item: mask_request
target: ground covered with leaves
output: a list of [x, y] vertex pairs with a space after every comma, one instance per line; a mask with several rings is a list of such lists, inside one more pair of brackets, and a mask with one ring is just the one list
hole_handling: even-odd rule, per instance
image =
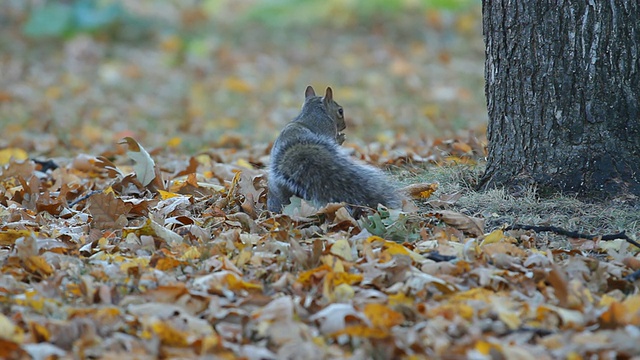
[[[478, 359], [627, 358], [640, 355], [640, 299], [637, 276], [640, 263], [637, 246], [639, 209], [619, 204], [587, 204], [565, 197], [542, 201], [532, 189], [518, 197], [503, 192], [475, 193], [472, 189], [485, 154], [482, 61], [479, 9], [474, 5], [444, 8], [436, 0], [416, 8], [416, 2], [397, 1], [309, 2], [203, 2], [191, 5], [136, 1], [108, 2], [116, 7], [95, 8], [79, 0], [47, 11], [48, 22], [40, 22], [41, 13], [16, 0], [3, 4], [1, 73], [0, 112], [3, 134], [0, 143], [0, 358], [81, 358], [380, 359], [474, 358]], [[390, 170], [413, 201], [401, 210], [376, 209], [355, 220], [340, 203], [317, 210], [300, 200], [278, 215], [265, 211], [269, 143], [298, 110], [307, 84], [332, 86], [347, 115], [347, 148], [356, 158]], [[594, 236], [568, 237], [502, 227], [516, 223], [562, 226]], [[627, 230], [626, 237], [604, 241], [600, 235]], [[51, 14], [59, 14], [59, 27], [51, 27]]]

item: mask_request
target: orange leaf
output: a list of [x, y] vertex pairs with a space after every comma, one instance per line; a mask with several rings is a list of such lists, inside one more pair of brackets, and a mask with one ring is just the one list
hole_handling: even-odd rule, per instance
[[0, 338], [0, 358], [5, 359], [23, 359], [32, 358], [30, 354], [23, 350], [19, 344], [19, 343], [6, 339]]
[[158, 259], [158, 260], [154, 267], [159, 270], [164, 271], [171, 270], [185, 264], [185, 262], [176, 259], [171, 257], [166, 257], [168, 258], [162, 258]]
[[378, 328], [387, 329], [400, 324], [404, 322], [404, 317], [402, 314], [391, 309], [385, 305], [376, 303], [371, 303], [365, 305], [363, 312], [369, 319], [374, 327]]
[[460, 142], [456, 142], [452, 144], [453, 149], [463, 153], [468, 154], [472, 153], [472, 148], [468, 144]]
[[229, 289], [233, 291], [242, 290], [262, 290], [262, 285], [243, 281], [243, 280], [236, 275], [231, 273], [227, 273], [225, 277], [227, 284]]
[[306, 286], [312, 284], [312, 278], [319, 278], [323, 277], [326, 273], [331, 271], [331, 268], [326, 264], [319, 267], [304, 272], [300, 274], [296, 281]]
[[411, 197], [415, 199], [426, 199], [430, 197], [438, 188], [438, 183], [421, 183], [419, 184], [413, 184], [402, 188], [402, 191], [406, 193]]
[[348, 335], [354, 337], [358, 337], [374, 339], [381, 339], [386, 338], [390, 335], [386, 330], [377, 328], [373, 328], [363, 325], [353, 325], [345, 327], [346, 328], [335, 333], [331, 334], [331, 336], [336, 337], [343, 335]]

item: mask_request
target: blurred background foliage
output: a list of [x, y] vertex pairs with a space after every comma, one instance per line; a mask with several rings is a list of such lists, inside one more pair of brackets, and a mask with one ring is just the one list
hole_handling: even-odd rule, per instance
[[337, 100], [346, 108], [348, 140], [364, 144], [372, 142], [419, 141], [469, 132], [482, 136], [486, 122], [483, 86], [483, 49], [479, 0], [265, 0], [188, 0], [184, 1], [118, 0], [4, 0], [0, 6], [0, 121], [3, 131], [0, 147], [20, 146], [38, 154], [58, 154], [67, 151], [101, 152], [123, 136], [132, 136], [151, 147], [173, 146], [184, 152], [195, 152], [211, 146], [249, 146], [268, 143], [299, 110], [306, 85], [314, 85], [319, 92], [332, 85]]

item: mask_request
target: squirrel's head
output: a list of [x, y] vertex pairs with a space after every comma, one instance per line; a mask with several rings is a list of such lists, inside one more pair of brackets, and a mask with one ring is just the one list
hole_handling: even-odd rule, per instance
[[[333, 92], [331, 87], [327, 87], [324, 97], [320, 98], [320, 97], [316, 95], [315, 91], [312, 86], [307, 86], [305, 93], [305, 102], [309, 101], [310, 98], [318, 98], [318, 100], [314, 99], [311, 101], [321, 101], [324, 109], [331, 118], [335, 123], [338, 133], [346, 128], [346, 123], [344, 117], [344, 111], [342, 107], [338, 103], [333, 100]], [[337, 135], [341, 136], [340, 133]]]

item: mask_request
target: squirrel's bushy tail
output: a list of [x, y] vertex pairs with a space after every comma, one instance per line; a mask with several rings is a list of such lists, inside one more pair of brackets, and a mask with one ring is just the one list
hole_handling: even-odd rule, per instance
[[[394, 187], [381, 170], [355, 161], [341, 151], [336, 145], [318, 139], [315, 143], [311, 142], [292, 143], [282, 154], [281, 158], [276, 160], [275, 171], [271, 172], [277, 176], [269, 181], [276, 181], [276, 186], [285, 188], [281, 196], [294, 195], [309, 200], [316, 205], [323, 206], [330, 202], [344, 202], [351, 205], [375, 208], [379, 203], [388, 207], [401, 207], [401, 200]], [[288, 197], [282, 201], [288, 204]]]

